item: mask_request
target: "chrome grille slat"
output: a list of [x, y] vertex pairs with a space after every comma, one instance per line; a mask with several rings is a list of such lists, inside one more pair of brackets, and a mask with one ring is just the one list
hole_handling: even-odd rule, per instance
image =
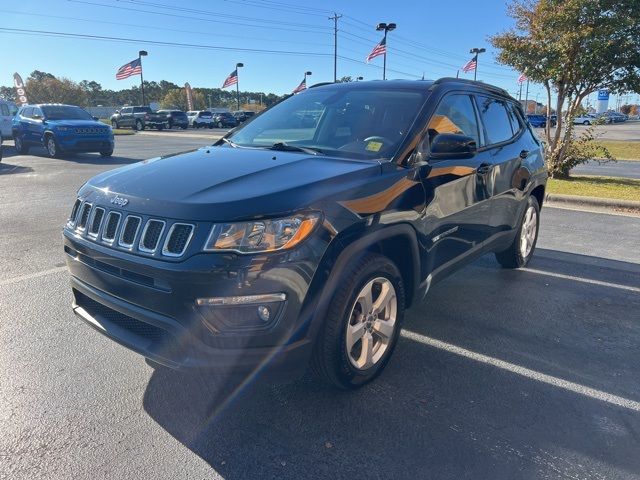
[[194, 224], [178, 223], [174, 223], [169, 230], [164, 243], [162, 251], [163, 256], [178, 257], [183, 255], [186, 250], [193, 235], [195, 228]]
[[149, 219], [146, 223], [140, 238], [139, 246], [139, 250], [144, 252], [151, 253], [155, 251], [162, 236], [165, 226], [165, 222], [157, 219]]
[[92, 203], [85, 202], [82, 206], [80, 217], [77, 223], [77, 229], [81, 231], [85, 231], [89, 217], [92, 207]]
[[114, 211], [110, 211], [108, 215], [102, 235], [102, 240], [108, 243], [112, 243], [114, 241], [121, 218], [121, 213]]
[[128, 215], [125, 219], [122, 226], [118, 243], [119, 246], [129, 249], [132, 249], [141, 223], [141, 217], [132, 215]]
[[93, 214], [89, 223], [88, 234], [89, 235], [95, 238], [98, 236], [102, 222], [104, 218], [105, 209], [101, 207], [95, 207], [93, 210]]

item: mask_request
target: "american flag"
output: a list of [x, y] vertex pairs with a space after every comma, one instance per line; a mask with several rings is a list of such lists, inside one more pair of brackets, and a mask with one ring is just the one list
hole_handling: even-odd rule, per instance
[[369, 61], [378, 56], [385, 55], [386, 53], [386, 40], [384, 37], [374, 48], [371, 52], [367, 57], [366, 59], [366, 63], [369, 63]]
[[464, 72], [468, 72], [473, 71], [477, 68], [477, 55], [476, 55], [468, 62], [462, 67], [462, 71]]
[[138, 58], [120, 67], [116, 73], [116, 79], [121, 80], [125, 79], [133, 75], [137, 75], [142, 74], [141, 60]]
[[521, 84], [528, 80], [527, 79], [526, 75], [523, 73], [522, 72], [518, 78], [517, 82], [520, 84]]
[[227, 77], [222, 86], [222, 88], [226, 88], [230, 86], [234, 85], [238, 83], [238, 76], [237, 69], [236, 69]]
[[295, 94], [303, 91], [308, 88], [307, 87], [306, 83], [306, 79], [302, 79], [304, 80], [294, 89], [292, 93]]

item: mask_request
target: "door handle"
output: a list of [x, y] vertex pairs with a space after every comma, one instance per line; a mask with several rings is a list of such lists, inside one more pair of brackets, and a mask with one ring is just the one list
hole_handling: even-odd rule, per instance
[[489, 173], [492, 169], [494, 165], [487, 163], [483, 163], [477, 168], [476, 172], [477, 174], [482, 175]]
[[520, 158], [522, 159], [526, 159], [529, 155], [530, 152], [527, 150], [522, 150], [519, 155]]

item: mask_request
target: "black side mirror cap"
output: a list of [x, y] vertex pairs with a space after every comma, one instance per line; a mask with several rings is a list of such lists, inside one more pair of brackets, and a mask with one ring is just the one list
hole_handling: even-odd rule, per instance
[[477, 144], [475, 138], [460, 134], [442, 133], [435, 136], [431, 143], [430, 147], [429, 158], [434, 160], [457, 159], [464, 159], [471, 158], [477, 154]]
[[99, 118], [95, 116], [92, 117], [94, 121], [99, 121]]

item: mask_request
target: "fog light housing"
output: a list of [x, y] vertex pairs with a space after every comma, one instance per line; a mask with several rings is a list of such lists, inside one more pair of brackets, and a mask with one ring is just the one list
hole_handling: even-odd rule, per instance
[[286, 297], [284, 293], [225, 297], [200, 298], [195, 300], [206, 327], [214, 333], [219, 333], [266, 330], [275, 325], [285, 305]]

